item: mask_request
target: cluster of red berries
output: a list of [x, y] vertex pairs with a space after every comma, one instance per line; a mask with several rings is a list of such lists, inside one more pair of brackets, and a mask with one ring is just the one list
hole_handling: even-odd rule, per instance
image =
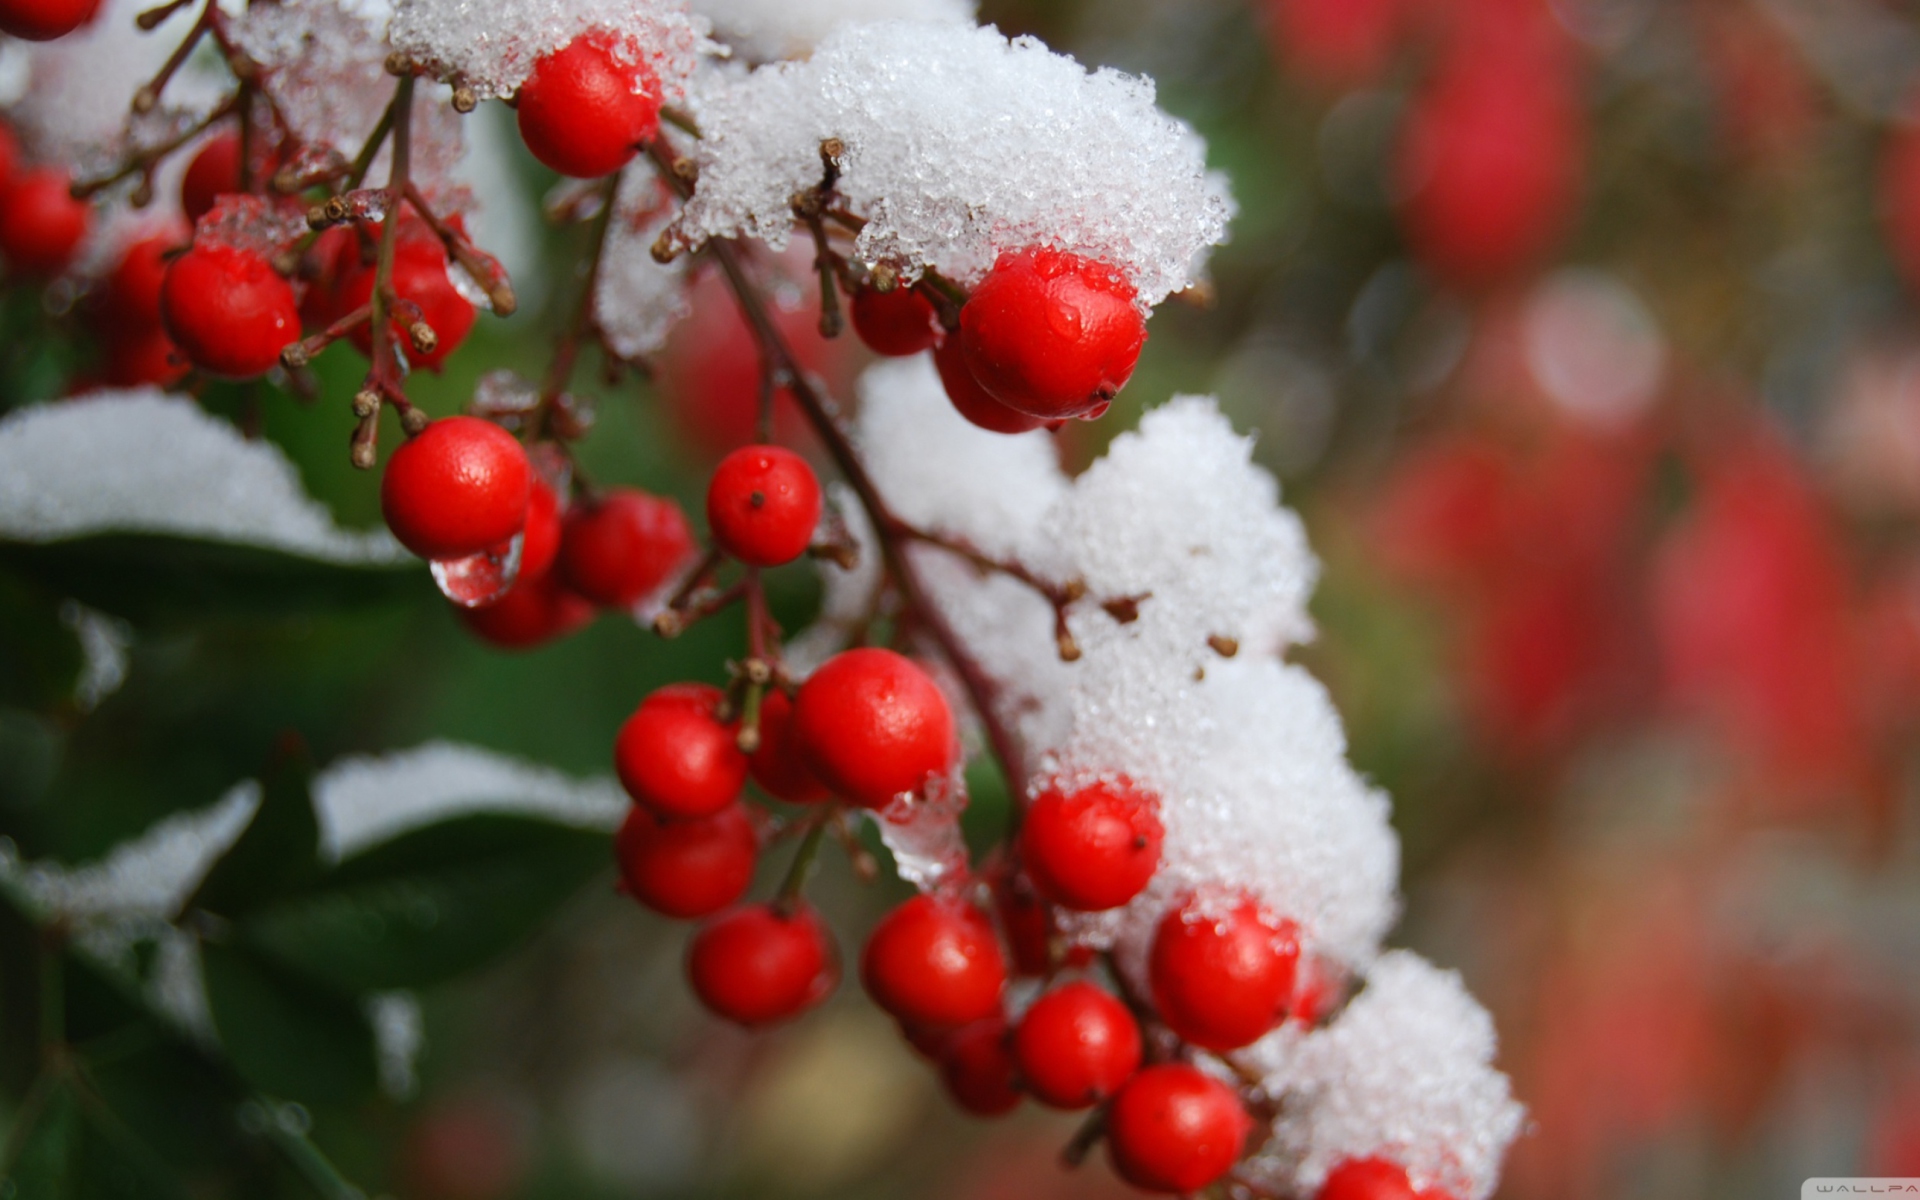
[[1006, 252], [958, 309], [956, 329], [945, 329], [927, 283], [882, 290], [870, 284], [856, 289], [850, 305], [853, 327], [867, 346], [885, 356], [908, 356], [932, 349], [941, 380], [954, 408], [972, 424], [999, 433], [1019, 433], [1075, 418], [1093, 419], [1101, 415], [1132, 374], [1147, 333], [1132, 285], [1105, 263], [1056, 249], [1041, 247]]
[[629, 488], [609, 488], [572, 502], [534, 466], [522, 443], [500, 426], [476, 417], [458, 416], [433, 421], [391, 455], [382, 482], [382, 510], [390, 529], [404, 546], [432, 562], [451, 563], [482, 556], [509, 561], [515, 538], [520, 540], [517, 570], [504, 589], [478, 598], [459, 612], [471, 630], [489, 642], [507, 648], [531, 647], [579, 628], [600, 608], [628, 610], [672, 579], [693, 553], [693, 534], [684, 513], [674, 501]]

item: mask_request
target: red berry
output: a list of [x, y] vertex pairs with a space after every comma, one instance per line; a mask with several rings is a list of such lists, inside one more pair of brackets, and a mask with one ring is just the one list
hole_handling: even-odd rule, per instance
[[771, 905], [755, 905], [732, 911], [705, 924], [690, 942], [687, 966], [691, 985], [702, 1004], [717, 1015], [745, 1026], [755, 1026], [790, 1018], [823, 1000], [838, 982], [832, 938], [818, 916], [804, 904], [785, 914]]
[[219, 196], [240, 192], [240, 139], [236, 130], [224, 130], [208, 140], [196, 154], [182, 177], [181, 188], [182, 208], [190, 222], [195, 222], [212, 209]]
[[586, 178], [603, 176], [621, 168], [657, 131], [661, 98], [658, 84], [645, 64], [620, 61], [639, 57], [630, 46], [616, 49], [606, 35], [588, 34], [541, 58], [521, 88], [516, 101], [519, 129], [527, 147], [540, 162], [564, 175]]
[[998, 1012], [1006, 977], [1005, 961], [988, 918], [970, 905], [921, 895], [907, 901], [885, 916], [871, 933], [862, 956], [862, 980], [876, 1004], [902, 1021], [916, 1024], [956, 1026], [982, 1020]]
[[1094, 984], [1078, 980], [1052, 990], [1035, 1001], [1023, 1017], [1015, 1034], [1013, 1048], [1024, 1084], [1041, 1103], [1060, 1109], [1085, 1109], [1114, 1092], [1138, 1069], [1142, 1052], [1141, 1035], [1135, 1018], [1119, 1000]]
[[759, 842], [744, 805], [734, 803], [707, 817], [663, 820], [642, 806], [632, 807], [615, 839], [615, 852], [626, 891], [644, 905], [672, 918], [694, 918], [713, 914], [738, 900], [751, 885]]
[[[414, 348], [409, 336], [408, 325], [396, 316], [390, 323], [393, 337], [415, 367], [436, 372], [465, 339], [475, 320], [476, 309], [452, 284], [444, 244], [426, 226], [404, 223], [397, 240], [393, 269], [393, 285], [397, 296], [420, 306], [422, 318], [435, 334], [434, 349], [423, 353]], [[377, 269], [368, 264], [349, 271], [339, 282], [333, 303], [342, 315], [371, 300]], [[362, 323], [350, 337], [363, 355], [372, 355], [371, 326]]]
[[562, 536], [562, 521], [558, 494], [536, 471], [533, 476], [524, 528], [518, 579], [524, 581], [540, 578], [548, 573], [558, 554]]
[[1238, 1159], [1254, 1123], [1231, 1087], [1186, 1064], [1166, 1064], [1144, 1068], [1123, 1085], [1108, 1108], [1106, 1125], [1109, 1153], [1116, 1171], [1132, 1185], [1152, 1192], [1179, 1193], [1198, 1191], [1227, 1173]]
[[1283, 1015], [1293, 996], [1298, 949], [1297, 931], [1290, 921], [1272, 922], [1248, 899], [1224, 914], [1195, 900], [1169, 912], [1158, 926], [1151, 952], [1149, 971], [1155, 1005], [1166, 1024], [1184, 1040], [1208, 1050], [1223, 1051], [1247, 1045], [1265, 1034]]
[[318, 235], [303, 259], [300, 276], [308, 284], [301, 301], [301, 317], [310, 328], [323, 329], [349, 313], [351, 307], [343, 303], [342, 293], [346, 283], [372, 262], [371, 246], [357, 226], [332, 226]]
[[0, 32], [29, 41], [49, 41], [70, 33], [91, 21], [98, 10], [100, 0], [0, 0]]
[[850, 305], [853, 328], [864, 343], [878, 354], [897, 357], [912, 356], [933, 347], [941, 336], [934, 305], [916, 288], [903, 285], [886, 292], [870, 287], [861, 287], [855, 291]]
[[961, 310], [961, 349], [973, 376], [985, 391], [1009, 407], [1044, 420], [1098, 416], [1129, 379], [1146, 337], [1144, 318], [1135, 306], [1136, 291], [1108, 265], [1047, 247], [1004, 253]]
[[954, 720], [943, 693], [922, 669], [899, 654], [880, 648], [859, 648], [836, 655], [805, 681], [797, 695], [793, 721], [808, 765], [826, 786], [853, 804], [875, 809], [886, 807], [897, 795], [919, 789], [929, 776], [945, 771], [954, 757]]
[[382, 511], [397, 540], [422, 558], [454, 561], [491, 549], [519, 534], [526, 524], [533, 481], [533, 471], [521, 443], [499, 426], [476, 417], [459, 416], [437, 419], [395, 451], [388, 464], [381, 485]]
[[1343, 1161], [1331, 1171], [1315, 1196], [1315, 1200], [1453, 1200], [1451, 1194], [1439, 1188], [1416, 1190], [1409, 1181], [1406, 1171], [1397, 1164], [1377, 1158]]
[[232, 378], [251, 378], [264, 373], [278, 362], [281, 351], [299, 337], [299, 317], [294, 292], [289, 282], [261, 255], [222, 243], [200, 243], [171, 261], [162, 286], [161, 305], [165, 327], [183, 354], [198, 367], [212, 374]]
[[0, 196], [0, 253], [13, 274], [31, 277], [52, 277], [68, 266], [91, 225], [90, 205], [72, 198], [68, 174], [56, 168], [42, 167], [25, 171]]
[[455, 606], [455, 612], [468, 629], [483, 640], [505, 649], [526, 649], [568, 634], [591, 621], [596, 611], [592, 604], [569, 591], [551, 575], [529, 579], [522, 577], [503, 596], [481, 607]]
[[1056, 784], [1041, 793], [1029, 807], [1020, 832], [1020, 858], [1040, 892], [1055, 903], [1078, 911], [1098, 911], [1124, 905], [1146, 887], [1158, 866], [1164, 834], [1156, 798], [1122, 779], [1065, 789]]
[[1053, 969], [1053, 924], [1048, 906], [1033, 887], [1028, 877], [1002, 858], [987, 865], [983, 872], [990, 886], [995, 908], [1012, 954], [1012, 965], [1015, 974], [1031, 977], [1046, 975]]
[[577, 593], [605, 607], [630, 608], [669, 581], [693, 552], [694, 538], [684, 513], [675, 502], [634, 489], [613, 488], [584, 503], [577, 503], [566, 513], [558, 563], [560, 574]]
[[722, 550], [750, 566], [770, 567], [789, 562], [807, 550], [822, 509], [821, 491], [815, 474], [804, 458], [780, 446], [749, 445], [729, 453], [716, 468], [709, 484], [705, 508], [714, 541]]
[[748, 761], [753, 780], [764, 790], [778, 799], [791, 803], [818, 803], [830, 798], [831, 793], [808, 769], [793, 727], [793, 701], [780, 689], [771, 689], [763, 697], [759, 715], [760, 745]]
[[987, 393], [974, 378], [962, 351], [961, 338], [948, 335], [934, 351], [934, 362], [945, 391], [954, 407], [968, 422], [989, 431], [1006, 434], [1016, 434], [1044, 427], [1047, 422], [1009, 407]]
[[161, 294], [169, 262], [167, 255], [185, 244], [188, 238], [179, 233], [170, 231], [148, 235], [131, 242], [122, 253], [118, 263], [104, 281], [99, 296], [99, 315], [103, 328], [117, 336], [138, 329], [156, 328], [162, 323]]
[[720, 722], [716, 714], [724, 698], [720, 690], [707, 684], [687, 683], [666, 686], [649, 695], [621, 727], [614, 746], [616, 771], [633, 800], [666, 817], [701, 817], [721, 811], [736, 800], [745, 784], [748, 762], [737, 746], [735, 725]]
[[986, 1117], [1003, 1115], [1018, 1105], [1021, 1096], [1016, 1083], [1014, 1060], [1008, 1046], [1007, 1027], [1004, 1020], [996, 1016], [967, 1026], [951, 1035], [941, 1056], [942, 1077], [950, 1095], [962, 1109], [974, 1115]]
[[1482, 285], [1529, 266], [1551, 248], [1570, 219], [1580, 186], [1584, 137], [1580, 115], [1563, 73], [1537, 65], [1464, 54], [1446, 68], [1410, 111], [1397, 156], [1402, 222], [1416, 258], [1455, 284]]
[[179, 382], [190, 366], [162, 328], [137, 328], [106, 335], [106, 355], [101, 374], [102, 381], [112, 387], [132, 387], [145, 384], [167, 387]]

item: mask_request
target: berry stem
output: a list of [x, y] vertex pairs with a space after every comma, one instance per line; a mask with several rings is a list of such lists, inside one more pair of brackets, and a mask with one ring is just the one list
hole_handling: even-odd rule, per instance
[[821, 845], [836, 814], [835, 810], [830, 809], [814, 816], [809, 823], [806, 835], [797, 849], [787, 872], [772, 903], [775, 909], [783, 915], [791, 915], [800, 899]]
[[397, 91], [395, 99], [386, 107], [348, 171], [343, 190], [354, 190], [361, 186], [379, 149], [393, 130], [399, 103], [399, 95]]
[[589, 249], [585, 258], [585, 273], [578, 299], [568, 323], [555, 344], [554, 353], [541, 389], [540, 401], [528, 418], [528, 440], [536, 440], [572, 376], [581, 343], [595, 331], [594, 300], [608, 233], [616, 206], [618, 174], [608, 177], [602, 188], [601, 203], [592, 221]]
[[1076, 1168], [1082, 1165], [1088, 1156], [1106, 1134], [1106, 1106], [1102, 1104], [1094, 1108], [1061, 1151], [1061, 1161], [1067, 1168]]
[[202, 38], [208, 34], [216, 21], [217, 6], [214, 0], [208, 0], [199, 17], [189, 29], [186, 35], [151, 79], [135, 91], [132, 100], [133, 111], [137, 114], [144, 114], [154, 109], [171, 78], [185, 62]]
[[108, 173], [75, 181], [70, 190], [76, 199], [87, 199], [104, 189], [137, 173], [146, 172], [217, 122], [236, 111], [238, 100], [237, 94], [218, 104], [203, 117], [191, 123], [183, 130], [159, 143], [134, 153]]
[[351, 457], [355, 466], [370, 470], [376, 461], [379, 411], [383, 400], [404, 404], [402, 391], [403, 371], [396, 356], [390, 324], [395, 297], [392, 282], [400, 222], [400, 197], [405, 195], [410, 179], [410, 137], [414, 75], [401, 75], [389, 110], [392, 114], [392, 157], [387, 190], [394, 200], [385, 215], [377, 251], [375, 279], [369, 303], [371, 363], [364, 387], [355, 397], [356, 406], [366, 407], [352, 445]]
[[[517, 301], [506, 271], [497, 259], [478, 248], [469, 238], [442, 219], [435, 213], [416, 184], [409, 180], [405, 193], [406, 201], [441, 240], [449, 257], [480, 287], [488, 292], [490, 304], [495, 315], [505, 318], [517, 311]], [[599, 247], [596, 242], [596, 268]]]
[[1082, 652], [1067, 625], [1067, 610], [1072, 604], [1085, 596], [1087, 590], [1083, 581], [1076, 579], [1061, 585], [1041, 578], [1017, 560], [997, 558], [987, 554], [963, 539], [922, 529], [896, 518], [891, 531], [897, 536], [931, 545], [962, 557], [980, 569], [1005, 575], [1026, 585], [1046, 600], [1054, 608], [1056, 644], [1061, 661], [1076, 661]]

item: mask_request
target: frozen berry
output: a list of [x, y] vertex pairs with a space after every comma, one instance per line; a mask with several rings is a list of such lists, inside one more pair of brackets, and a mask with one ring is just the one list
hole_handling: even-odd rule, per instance
[[993, 929], [986, 916], [968, 904], [921, 895], [906, 901], [884, 917], [871, 933], [862, 956], [861, 975], [868, 992], [882, 1009], [904, 1022], [935, 1026], [957, 1026], [984, 1019], [999, 1011], [1006, 974], [1005, 962]]
[[1125, 1005], [1108, 992], [1091, 983], [1076, 980], [1040, 996], [1025, 1013], [1015, 1033], [1013, 1049], [1025, 1086], [1042, 1104], [1069, 1110], [1089, 1107], [1117, 1090], [1138, 1068], [1143, 1050], [1138, 1024]]
[[539, 59], [518, 94], [516, 105], [520, 133], [536, 159], [563, 175], [592, 179], [621, 168], [657, 132], [661, 99], [658, 83], [630, 47], [616, 47], [606, 35], [588, 34]]
[[[204, 242], [173, 259], [166, 272], [161, 295], [162, 314], [167, 331], [183, 354], [196, 366], [211, 374], [238, 379], [251, 378], [263, 374], [277, 364], [282, 350], [299, 337], [299, 316], [293, 288], [262, 255], [222, 243]], [[443, 496], [433, 499], [434, 505], [454, 505], [458, 500]], [[506, 537], [517, 530], [518, 516]]]
[[690, 942], [687, 965], [690, 982], [702, 1004], [717, 1015], [745, 1026], [763, 1025], [795, 1016], [824, 999], [833, 990], [838, 974], [831, 936], [817, 915], [803, 904], [786, 913], [771, 905], [755, 905], [734, 910], [706, 923]]
[[873, 287], [860, 287], [853, 295], [850, 306], [853, 327], [860, 338], [869, 348], [882, 355], [900, 357], [918, 354], [934, 346], [940, 335], [934, 306], [918, 289], [902, 285], [884, 293]]
[[98, 11], [100, 0], [0, 0], [0, 32], [28, 41], [45, 42], [61, 37], [90, 22]]
[[945, 392], [958, 413], [975, 426], [997, 433], [1016, 434], [1044, 427], [1047, 422], [1009, 407], [987, 393], [974, 378], [961, 350], [961, 339], [957, 336], [947, 336], [934, 351], [934, 361]]
[[747, 758], [738, 748], [734, 724], [722, 722], [717, 714], [724, 698], [719, 689], [705, 684], [687, 683], [666, 686], [649, 695], [621, 727], [614, 746], [615, 766], [622, 783], [635, 801], [667, 817], [699, 817], [722, 811], [739, 796], [747, 776]]
[[739, 448], [724, 458], [711, 475], [705, 508], [713, 538], [718, 547], [749, 566], [769, 567], [789, 562], [806, 551], [821, 514], [821, 490], [811, 466], [797, 453], [776, 445], [752, 445]]
[[1231, 1087], [1187, 1064], [1164, 1064], [1141, 1069], [1117, 1093], [1107, 1111], [1106, 1126], [1109, 1153], [1116, 1171], [1128, 1182], [1147, 1191], [1167, 1193], [1197, 1192], [1227, 1173], [1238, 1159], [1254, 1123]]
[[1405, 1170], [1397, 1164], [1378, 1158], [1344, 1160], [1331, 1171], [1315, 1196], [1315, 1200], [1453, 1200], [1450, 1194], [1437, 1188], [1420, 1190], [1413, 1187]]
[[1040, 892], [1055, 903], [1078, 911], [1098, 911], [1124, 905], [1146, 887], [1158, 866], [1164, 834], [1156, 799], [1123, 779], [1074, 787], [1050, 786], [1030, 804], [1020, 830], [1020, 858]]
[[48, 166], [25, 171], [0, 196], [0, 253], [13, 274], [31, 277], [50, 277], [66, 269], [92, 224], [90, 205], [71, 196], [69, 178], [65, 172]]
[[9, 126], [0, 121], [0, 190], [4, 189], [12, 183], [16, 171], [21, 165], [19, 148], [17, 139]]
[[1135, 289], [1107, 264], [1049, 248], [1004, 253], [961, 310], [960, 346], [972, 374], [986, 392], [1015, 410], [1046, 420], [1098, 416], [1130, 377], [1146, 337], [1144, 318], [1135, 305]]
[[[392, 276], [395, 295], [420, 306], [422, 319], [435, 335], [432, 350], [421, 352], [410, 339], [408, 326], [396, 315], [391, 321], [392, 336], [414, 367], [437, 372], [464, 340], [475, 321], [476, 307], [458, 292], [451, 280], [445, 246], [426, 226], [404, 224], [397, 239]], [[370, 301], [378, 270], [366, 264], [348, 272], [339, 282], [333, 304], [344, 314]], [[365, 355], [372, 355], [372, 327], [362, 323], [351, 335], [353, 344]]]
[[926, 672], [901, 655], [881, 648], [859, 648], [836, 655], [807, 678], [796, 697], [794, 724], [808, 764], [818, 778], [834, 792], [854, 804], [875, 809], [886, 807], [895, 796], [920, 788], [930, 776], [947, 770], [955, 753], [953, 716], [944, 695]]
[[684, 513], [675, 502], [634, 489], [612, 488], [583, 503], [576, 503], [565, 516], [558, 566], [562, 577], [580, 594], [605, 607], [629, 608], [666, 584], [693, 553], [694, 539]]
[[521, 533], [526, 521], [534, 475], [521, 443], [499, 426], [476, 417], [456, 416], [436, 420], [396, 450], [387, 465], [381, 488], [382, 513], [399, 542], [421, 557], [436, 560], [456, 560], [486, 551]]
[[551, 575], [519, 579], [500, 597], [481, 607], [455, 606], [455, 611], [467, 628], [487, 643], [506, 649], [527, 649], [568, 634], [590, 622], [597, 611], [591, 603], [574, 594]]
[[663, 820], [641, 805], [633, 806], [615, 838], [615, 851], [625, 891], [647, 907], [673, 918], [705, 917], [735, 903], [751, 884], [758, 851], [758, 839], [745, 807], [735, 802], [707, 817]]
[[181, 205], [189, 221], [195, 221], [211, 210], [219, 196], [240, 192], [240, 138], [236, 130], [224, 130], [206, 141], [191, 161], [181, 180]]
[[1255, 1042], [1282, 1018], [1294, 994], [1295, 972], [1299, 952], [1297, 932], [1291, 922], [1270, 920], [1250, 899], [1225, 912], [1195, 900], [1169, 912], [1157, 928], [1148, 965], [1155, 1005], [1166, 1024], [1184, 1040], [1208, 1050], [1225, 1051]]
[[947, 1038], [940, 1057], [943, 1081], [955, 1102], [966, 1112], [985, 1117], [1004, 1115], [1018, 1105], [1020, 1096], [1015, 1076], [1015, 1064], [1008, 1045], [1008, 1030], [1004, 1020], [996, 1016], [965, 1026]]
[[830, 798], [831, 793], [808, 769], [793, 727], [793, 701], [780, 689], [770, 689], [763, 697], [759, 715], [759, 745], [748, 761], [753, 780], [772, 797], [791, 803], [817, 803]]

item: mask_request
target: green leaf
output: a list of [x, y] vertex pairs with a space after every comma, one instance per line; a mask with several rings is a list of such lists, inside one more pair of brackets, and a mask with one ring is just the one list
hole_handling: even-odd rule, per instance
[[419, 563], [350, 565], [328, 562], [277, 550], [164, 534], [110, 533], [45, 543], [0, 542], [0, 567], [37, 580], [43, 587], [143, 625], [193, 624], [213, 617], [298, 615], [342, 607], [416, 600], [431, 594], [430, 579]]
[[348, 992], [414, 987], [439, 982], [482, 965], [522, 942], [587, 880], [608, 866], [610, 851], [608, 836], [526, 816], [476, 813], [402, 835], [342, 863], [307, 892], [260, 909], [239, 921], [240, 934], [247, 944], [300, 973]]
[[232, 918], [268, 901], [313, 885], [323, 872], [318, 857], [319, 830], [310, 793], [314, 770], [309, 750], [295, 734], [283, 736], [262, 779], [262, 802], [236, 842], [215, 862], [188, 905]]
[[373, 1034], [357, 1003], [342, 994], [293, 975], [242, 946], [202, 942], [203, 975], [215, 1026], [232, 1064], [256, 1087], [268, 1094], [314, 1104], [359, 1101], [372, 1093], [377, 1081], [377, 1061]]

